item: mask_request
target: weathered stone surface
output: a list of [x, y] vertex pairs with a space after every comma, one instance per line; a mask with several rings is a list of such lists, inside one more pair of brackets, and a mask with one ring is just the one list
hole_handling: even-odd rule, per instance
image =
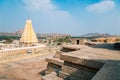
[[70, 76], [73, 76], [78, 78], [82, 80], [88, 80], [92, 79], [92, 77], [97, 73], [90, 71], [88, 71], [83, 69], [79, 69], [72, 67], [64, 65], [62, 67], [62, 72], [68, 73]]
[[59, 58], [60, 60], [61, 56], [61, 53], [63, 52], [57, 51], [54, 57], [55, 58]]
[[64, 79], [65, 80], [70, 80], [70, 75], [69, 74], [62, 71], [59, 71], [59, 77]]
[[52, 73], [46, 75], [42, 77], [42, 80], [63, 80], [63, 79], [56, 76], [56, 73], [52, 72]]
[[68, 49], [75, 51], [84, 49], [88, 49], [90, 47], [83, 45], [63, 45], [63, 48], [67, 49], [70, 50]]
[[[50, 59], [48, 62], [49, 62], [48, 67], [49, 67], [53, 66], [51, 67], [57, 70], [53, 70], [58, 74], [58, 76], [66, 80], [92, 80], [90, 79], [94, 80], [120, 80], [118, 76], [120, 76], [120, 71], [118, 70], [117, 72], [117, 69], [119, 69], [120, 65], [116, 65], [119, 67], [114, 67], [114, 66], [113, 64], [111, 68], [110, 65], [107, 65], [105, 68], [105, 65], [112, 62], [113, 63], [117, 61], [120, 61], [120, 54], [116, 53], [112, 54], [114, 53], [111, 51], [97, 49], [89, 48], [84, 48], [86, 49], [80, 48], [80, 50], [66, 53], [61, 53], [60, 59], [64, 60], [64, 64], [62, 64], [62, 70], [61, 68], [56, 61], [51, 61], [51, 63], [50, 64]], [[59, 67], [55, 67], [55, 66], [59, 66]], [[113, 78], [111, 77], [112, 75], [113, 77]], [[52, 64], [53, 65], [49, 65], [51, 64]], [[114, 74], [116, 73], [117, 75]], [[59, 68], [59, 70], [57, 69]], [[114, 78], [115, 76], [115, 79]]]
[[73, 46], [63, 46], [62, 51], [64, 52], [68, 52], [80, 50], [80, 47], [76, 46], [77, 47]]
[[57, 58], [46, 58], [46, 61], [49, 63], [55, 64], [59, 66], [62, 66], [64, 62], [64, 61]]
[[59, 72], [60, 70], [61, 72], [61, 66], [60, 66], [53, 64], [49, 63], [45, 72], [45, 74], [48, 74], [52, 72], [56, 72], [58, 76]]
[[91, 72], [97, 73], [96, 72], [100, 69], [92, 68], [87, 66], [76, 64], [68, 62], [65, 61], [63, 67], [64, 65], [67, 66], [72, 67], [77, 69], [84, 70]]
[[120, 62], [116, 63], [106, 63], [100, 70], [92, 79], [93, 80], [120, 80]]
[[46, 60], [48, 63], [47, 70], [46, 68], [45, 74], [48, 74], [52, 72], [56, 72], [58, 76], [60, 69], [61, 71], [61, 66], [63, 65], [64, 61], [59, 59], [60, 58], [46, 58]]
[[[119, 51], [115, 51], [103, 49], [96, 49], [88, 47], [83, 47], [85, 48], [81, 48], [80, 50], [72, 52], [66, 53], [62, 53], [61, 56], [61, 58], [63, 54], [64, 57], [64, 55], [70, 57], [68, 56], [72, 57], [70, 56], [78, 58], [79, 59], [89, 60], [98, 61], [105, 63], [105, 62], [109, 62], [109, 60], [120, 60], [120, 55], [119, 53], [118, 55]], [[63, 58], [61, 59], [65, 60], [67, 58]], [[72, 59], [73, 62], [77, 62], [76, 61]]]
[[66, 54], [62, 54], [61, 57], [62, 60], [73, 63], [86, 66], [93, 68], [100, 69], [103, 65], [104, 63], [99, 61], [93, 60], [88, 60], [83, 58], [79, 58], [78, 55], [74, 56]]

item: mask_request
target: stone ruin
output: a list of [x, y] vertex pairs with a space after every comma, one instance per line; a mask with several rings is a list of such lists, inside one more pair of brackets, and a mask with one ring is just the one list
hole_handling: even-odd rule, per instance
[[[46, 60], [48, 63], [46, 71], [44, 76], [42, 76], [42, 80], [120, 80], [120, 56], [119, 54], [108, 54], [100, 53], [99, 49], [97, 52], [95, 49], [83, 47], [77, 48], [79, 47], [75, 47], [71, 46], [73, 47], [64, 47], [62, 48], [67, 49], [68, 52], [57, 52], [55, 56], [52, 58], [46, 58]], [[116, 58], [115, 59], [115, 55], [118, 57]], [[114, 57], [111, 57], [112, 56]]]

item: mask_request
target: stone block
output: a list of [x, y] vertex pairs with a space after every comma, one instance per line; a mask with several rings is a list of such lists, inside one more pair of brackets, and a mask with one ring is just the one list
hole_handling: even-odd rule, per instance
[[59, 58], [60, 60], [61, 56], [61, 53], [63, 52], [57, 51], [54, 57], [55, 58]]
[[64, 79], [65, 80], [70, 80], [70, 78], [69, 74], [62, 71], [59, 71], [59, 77]]
[[83, 80], [88, 80], [92, 79], [92, 77], [97, 73], [94, 72], [82, 69], [79, 69], [72, 67], [64, 65], [62, 67], [62, 72], [68, 73], [70, 75], [68, 76], [73, 76]]
[[45, 74], [51, 73], [52, 72], [56, 72], [58, 76], [59, 72], [60, 70], [61, 72], [61, 66], [56, 65], [51, 63], [49, 63], [45, 72]]
[[104, 64], [105, 63], [95, 60], [90, 59], [92, 60], [89, 59], [81, 58], [80, 59], [79, 55], [74, 55], [70, 54], [72, 55], [68, 54], [61, 54], [61, 59], [65, 61], [66, 62], [68, 62], [76, 64], [85, 66], [97, 69], [100, 69]]
[[64, 61], [57, 58], [46, 58], [46, 61], [49, 63], [56, 64], [54, 65], [62, 66], [64, 62]]
[[66, 52], [68, 52], [80, 50], [81, 49], [77, 47], [67, 46], [63, 46], [63, 49], [62, 47], [61, 51]]

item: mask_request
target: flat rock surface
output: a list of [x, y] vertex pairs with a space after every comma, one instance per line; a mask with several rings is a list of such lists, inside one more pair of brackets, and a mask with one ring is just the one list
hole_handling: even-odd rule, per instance
[[63, 48], [73, 49], [78, 50], [82, 49], [87, 47], [88, 46], [80, 45], [63, 45]]
[[41, 80], [41, 78], [40, 73], [45, 70], [47, 66], [47, 62], [45, 60], [46, 57], [53, 57], [53, 54], [46, 54], [48, 55], [44, 55], [33, 58], [26, 59], [12, 62], [2, 63], [0, 65], [0, 80]]
[[71, 52], [67, 53], [62, 53], [61, 59], [62, 58], [66, 63], [77, 64], [78, 64], [86, 66], [93, 68], [100, 69], [97, 73], [93, 78], [92, 80], [120, 80], [120, 76], [119, 78], [120, 74], [120, 51], [118, 50], [112, 50], [108, 49], [98, 48], [97, 48], [86, 47], [82, 48], [78, 51]]
[[[93, 48], [85, 46], [86, 47], [82, 46], [84, 47], [80, 49], [82, 50], [67, 53], [62, 53], [62, 56], [68, 56], [69, 57], [70, 56], [75, 57], [79, 59], [80, 57], [80, 59], [93, 60], [101, 61], [104, 62], [109, 61], [113, 60], [111, 61], [120, 60], [120, 51], [111, 50], [105, 49]], [[63, 58], [64, 61], [66, 58]]]

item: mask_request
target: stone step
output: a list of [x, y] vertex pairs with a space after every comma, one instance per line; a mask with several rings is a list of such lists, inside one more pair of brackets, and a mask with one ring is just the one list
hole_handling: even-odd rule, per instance
[[[79, 55], [74, 55], [67, 53], [63, 54], [61, 54], [61, 59], [65, 61], [63, 62], [68, 62], [76, 64], [85, 66], [97, 69], [100, 69], [104, 64], [105, 63], [95, 60], [90, 59], [92, 60], [89, 59], [81, 58], [80, 59]], [[82, 56], [81, 55], [81, 57], [82, 57]]]
[[59, 77], [64, 79], [65, 80], [70, 80], [70, 75], [69, 74], [62, 71], [59, 71]]
[[45, 72], [45, 74], [48, 74], [52, 72], [56, 72], [58, 76], [59, 72], [60, 70], [61, 72], [61, 67], [57, 65], [49, 63]]
[[52, 72], [56, 72], [58, 76], [59, 72], [60, 70], [61, 72], [61, 68], [64, 62], [64, 61], [57, 58], [46, 58], [46, 60], [48, 63], [47, 68], [45, 72], [45, 74], [48, 74]]
[[46, 61], [49, 63], [56, 64], [54, 65], [62, 66], [64, 62], [65, 61], [58, 59], [60, 58], [46, 58]]
[[63, 65], [62, 68], [62, 72], [68, 73], [70, 76], [73, 76], [82, 80], [88, 80], [92, 79], [92, 77], [97, 73], [95, 72], [91, 70], [92, 71], [84, 69], [79, 69], [69, 66]]

